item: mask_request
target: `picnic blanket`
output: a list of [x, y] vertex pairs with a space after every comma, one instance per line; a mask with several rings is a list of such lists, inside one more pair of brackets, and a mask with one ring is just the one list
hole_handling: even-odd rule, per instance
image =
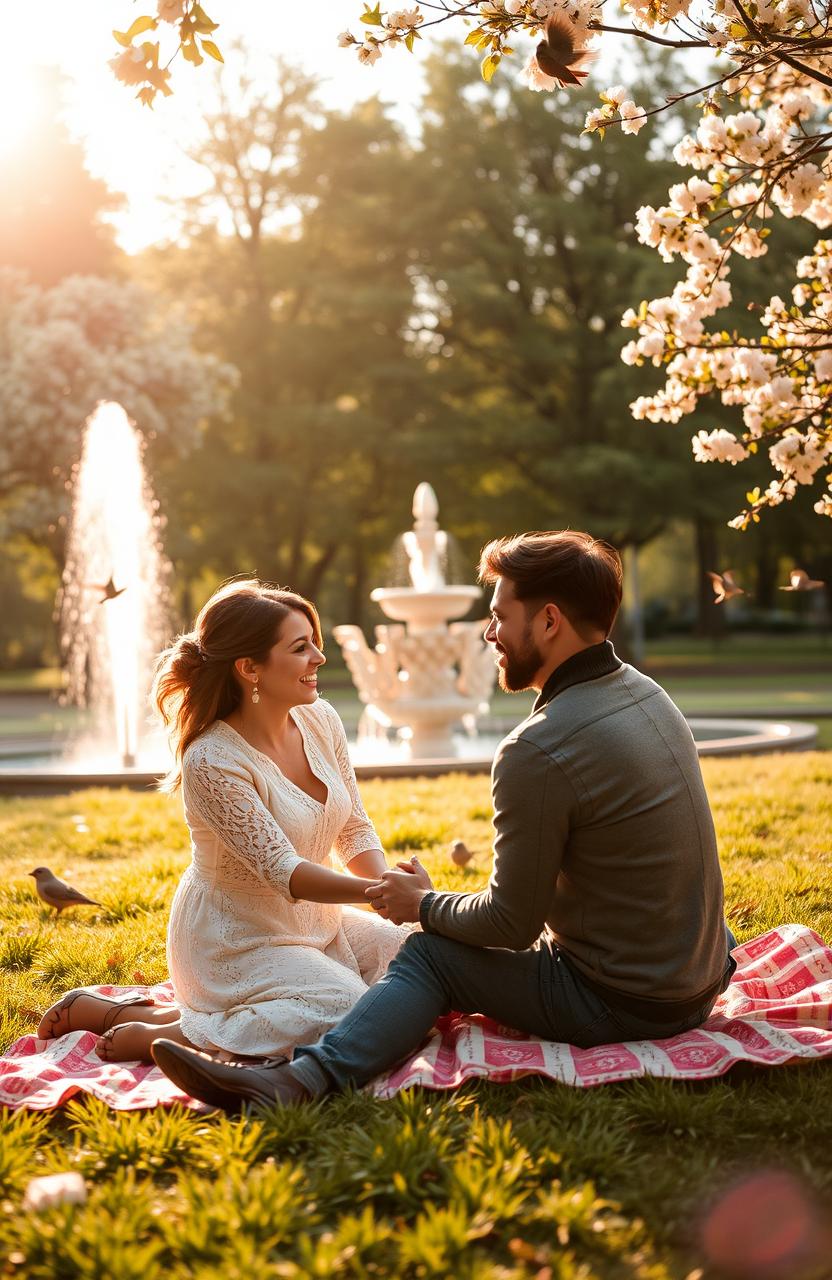
[[[474, 1077], [504, 1082], [534, 1073], [579, 1088], [646, 1075], [693, 1081], [720, 1076], [740, 1062], [771, 1066], [832, 1056], [832, 951], [815, 932], [789, 923], [736, 948], [737, 971], [703, 1027], [663, 1040], [633, 1041], [586, 1049], [527, 1036], [480, 1016], [448, 1015], [428, 1042], [410, 1060], [370, 1084], [369, 1091], [385, 1099], [412, 1085], [436, 1089], [451, 1089]], [[94, 1054], [95, 1034], [75, 1031], [58, 1040], [43, 1041], [27, 1034], [10, 1047], [0, 1061], [0, 1106], [50, 1111], [80, 1092], [89, 1092], [119, 1111], [179, 1104], [201, 1110], [203, 1105], [182, 1094], [157, 1068], [147, 1065], [102, 1063]], [[161, 1003], [174, 1001], [169, 983], [150, 988], [89, 988], [110, 996], [149, 990]]]

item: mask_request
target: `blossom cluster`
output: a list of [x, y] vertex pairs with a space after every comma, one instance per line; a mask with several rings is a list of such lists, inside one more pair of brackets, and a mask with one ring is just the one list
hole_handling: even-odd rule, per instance
[[[514, 32], [525, 32], [533, 36], [539, 34], [547, 20], [556, 13], [569, 19], [575, 46], [591, 50], [591, 41], [601, 17], [603, 0], [484, 0], [476, 5], [467, 0], [450, 0], [442, 6], [442, 17], [433, 22], [441, 22], [457, 16], [477, 23], [464, 41], [484, 55], [481, 64], [483, 79], [490, 80], [502, 59], [514, 52], [508, 42]], [[380, 0], [374, 7], [366, 2], [360, 20], [370, 31], [360, 38], [347, 29], [339, 34], [337, 43], [344, 48], [354, 47], [360, 62], [370, 66], [380, 59], [384, 47], [403, 44], [412, 52], [419, 28], [425, 21], [421, 8], [382, 10]], [[522, 71], [528, 86], [535, 89], [554, 89], [557, 83], [555, 79], [542, 73], [532, 54]]]
[[585, 122], [585, 131], [590, 133], [597, 131], [603, 136], [604, 130], [612, 124], [620, 124], [623, 134], [637, 134], [647, 122], [647, 113], [628, 97], [626, 87], [619, 85], [615, 85], [605, 90], [600, 96], [603, 106], [599, 109], [594, 109], [587, 114]]
[[[764, 445], [777, 476], [766, 489], [749, 494], [749, 505], [730, 524], [745, 529], [761, 510], [792, 497], [799, 486], [811, 484], [832, 458], [832, 241], [820, 240], [811, 254], [799, 260], [790, 302], [775, 295], [758, 310], [762, 334], [755, 338], [707, 329], [705, 322], [731, 303], [730, 265], [733, 254], [752, 259], [767, 253], [770, 220], [775, 209], [788, 218], [800, 217], [821, 229], [832, 225], [832, 173], [825, 148], [816, 144], [832, 106], [832, 95], [819, 83], [799, 84], [794, 76], [777, 76], [764, 85], [751, 82], [740, 95], [747, 109], [727, 115], [705, 114], [694, 134], [684, 137], [674, 149], [676, 162], [705, 174], [670, 187], [667, 204], [657, 208], [645, 205], [637, 212], [636, 233], [641, 242], [655, 249], [667, 263], [680, 259], [688, 269], [671, 293], [626, 312], [621, 323], [639, 334], [621, 351], [625, 363], [666, 366], [666, 383], [653, 395], [639, 397], [630, 407], [636, 419], [676, 422], [697, 408], [702, 397], [714, 395], [726, 406], [739, 408], [743, 425], [739, 435], [722, 427], [698, 433], [692, 440], [694, 458], [699, 462], [720, 461], [735, 465]], [[814, 505], [819, 514], [832, 515], [832, 475], [829, 492]]]
[[[666, 262], [683, 264], [684, 273], [667, 296], [645, 301], [624, 315], [623, 325], [637, 332], [621, 352], [625, 363], [664, 367], [667, 381], [654, 394], [640, 397], [630, 407], [637, 420], [678, 422], [710, 396], [722, 403], [721, 422], [692, 440], [695, 460], [738, 464], [765, 447], [776, 476], [764, 490], [749, 493], [747, 508], [731, 523], [744, 529], [763, 509], [792, 497], [800, 485], [811, 484], [832, 460], [832, 241], [822, 240], [797, 264], [791, 299], [772, 298], [755, 308], [761, 327], [747, 336], [708, 324], [732, 303], [731, 266], [735, 255], [751, 260], [766, 256], [776, 214], [805, 220], [822, 231], [832, 226], [832, 25], [827, 8], [814, 0], [626, 0], [620, 0], [630, 27], [614, 27], [602, 0], [487, 0], [479, 4], [447, 0], [432, 25], [458, 16], [476, 24], [464, 41], [482, 55], [482, 76], [489, 81], [517, 32], [536, 38], [552, 15], [567, 18], [576, 49], [590, 49], [601, 34], [611, 32], [720, 53], [727, 70], [709, 85], [683, 96], [698, 98], [702, 116], [695, 131], [682, 138], [673, 151], [678, 165], [695, 173], [670, 187], [666, 204], [638, 209], [635, 234]], [[621, 84], [601, 92], [600, 106], [587, 113], [584, 131], [602, 136], [611, 127], [637, 134], [650, 116], [672, 108], [675, 99], [640, 107]], [[362, 21], [381, 30], [364, 43], [344, 32], [340, 42], [357, 45], [361, 61], [376, 61], [384, 42], [402, 42], [404, 13], [423, 20], [419, 10], [383, 12], [366, 4]], [[555, 89], [560, 81], [542, 71], [533, 53], [523, 72], [531, 89]], [[832, 472], [828, 491], [815, 505], [819, 514], [832, 515]], [[741, 416], [741, 427], [728, 429], [731, 414]]]
[[338, 36], [338, 46], [345, 48], [352, 46], [356, 48], [359, 61], [365, 65], [373, 65], [381, 56], [384, 45], [403, 43], [412, 52], [415, 39], [418, 37], [418, 28], [424, 19], [418, 6], [408, 9], [395, 9], [383, 13], [379, 5], [373, 8], [366, 4], [362, 20], [368, 27], [380, 28], [380, 35], [368, 34], [364, 39], [358, 39], [347, 29]]

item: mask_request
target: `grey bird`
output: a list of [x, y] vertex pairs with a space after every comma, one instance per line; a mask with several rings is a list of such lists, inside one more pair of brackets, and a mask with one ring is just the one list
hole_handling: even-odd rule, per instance
[[455, 840], [451, 846], [450, 855], [451, 859], [456, 865], [461, 867], [466, 865], [474, 855], [461, 840]]
[[57, 916], [65, 908], [77, 905], [102, 905], [96, 901], [92, 900], [71, 886], [54, 875], [47, 867], [41, 866], [29, 873], [34, 878], [36, 892], [40, 899], [49, 906], [55, 908]]

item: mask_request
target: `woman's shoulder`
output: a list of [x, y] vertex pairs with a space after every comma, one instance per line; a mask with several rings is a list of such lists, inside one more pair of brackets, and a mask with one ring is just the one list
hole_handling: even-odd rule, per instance
[[244, 741], [225, 721], [217, 720], [210, 725], [188, 745], [183, 755], [182, 762], [183, 776], [192, 775], [208, 768], [224, 768], [236, 766], [248, 759]]

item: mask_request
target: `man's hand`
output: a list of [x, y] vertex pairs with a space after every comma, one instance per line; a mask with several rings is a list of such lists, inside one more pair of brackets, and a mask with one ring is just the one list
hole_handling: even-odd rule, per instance
[[421, 899], [433, 887], [429, 875], [417, 858], [413, 857], [409, 863], [398, 863], [400, 870], [389, 870], [384, 873], [379, 884], [370, 886], [364, 893], [372, 906], [379, 914], [397, 924], [408, 922], [418, 922]]

